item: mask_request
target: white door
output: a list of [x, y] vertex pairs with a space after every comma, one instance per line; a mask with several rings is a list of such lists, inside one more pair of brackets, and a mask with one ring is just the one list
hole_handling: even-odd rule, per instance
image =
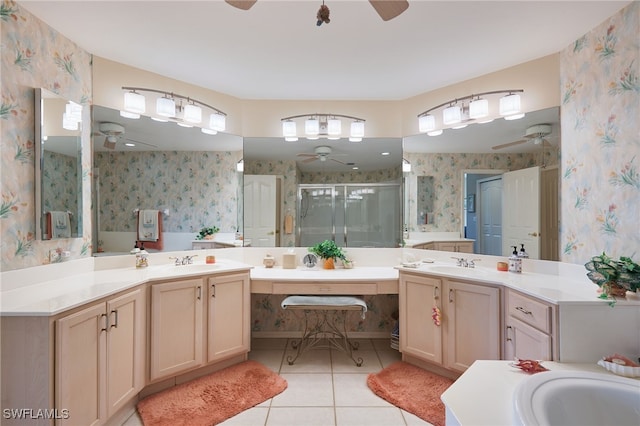
[[504, 173], [503, 178], [503, 251], [502, 255], [506, 256], [513, 252], [513, 246], [518, 246], [518, 251], [523, 243], [530, 258], [540, 259], [540, 167], [534, 167], [526, 169]]
[[272, 175], [244, 175], [244, 237], [253, 247], [272, 247], [276, 246], [275, 242], [276, 230], [276, 176]]
[[502, 180], [501, 176], [497, 176], [478, 181], [478, 200], [479, 242], [478, 253], [482, 254], [502, 256]]

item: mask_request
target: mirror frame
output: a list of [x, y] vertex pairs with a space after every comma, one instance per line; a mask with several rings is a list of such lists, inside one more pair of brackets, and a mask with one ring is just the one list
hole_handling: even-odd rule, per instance
[[[35, 204], [36, 240], [44, 240], [43, 229], [44, 216], [42, 212], [44, 188], [43, 181], [44, 153], [44, 142], [43, 137], [45, 116], [44, 118], [44, 100], [48, 98], [56, 98], [69, 103], [69, 100], [55, 93], [43, 88], [35, 88], [35, 142], [34, 146], [35, 156]], [[77, 199], [78, 209], [74, 213], [77, 217], [76, 235], [75, 236], [72, 228], [70, 239], [82, 238], [82, 232], [83, 220], [82, 216], [83, 206], [82, 174], [80, 170], [78, 184]], [[82, 122], [80, 122], [80, 127], [77, 132], [78, 146], [78, 155], [76, 156], [80, 169], [82, 162], [82, 145], [81, 141], [82, 133]]]

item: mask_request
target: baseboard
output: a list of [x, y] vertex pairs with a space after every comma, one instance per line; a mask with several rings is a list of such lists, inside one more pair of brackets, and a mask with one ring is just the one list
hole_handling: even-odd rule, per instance
[[[252, 338], [300, 338], [302, 332], [298, 331], [254, 331], [250, 334]], [[389, 332], [383, 331], [385, 332], [349, 332], [348, 334], [349, 338], [354, 339], [390, 339], [391, 337]]]
[[402, 360], [410, 364], [414, 365], [423, 369], [439, 375], [445, 377], [455, 380], [460, 377], [461, 373], [456, 372], [446, 369], [442, 367], [409, 355], [402, 353]]

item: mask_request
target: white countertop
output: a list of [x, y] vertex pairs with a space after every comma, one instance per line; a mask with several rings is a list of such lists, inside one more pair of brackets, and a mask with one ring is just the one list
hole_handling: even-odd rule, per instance
[[[532, 375], [510, 366], [511, 361], [492, 361], [482, 360], [474, 362], [440, 397], [447, 410], [446, 425], [454, 424], [480, 426], [511, 426], [518, 423], [514, 413], [513, 399], [514, 393], [518, 384]], [[595, 363], [591, 364], [572, 364], [543, 361], [542, 365], [551, 370], [573, 370], [612, 374]]]

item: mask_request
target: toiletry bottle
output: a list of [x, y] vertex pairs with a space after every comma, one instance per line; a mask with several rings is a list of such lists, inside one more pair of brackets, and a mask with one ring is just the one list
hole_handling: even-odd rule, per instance
[[406, 227], [405, 225], [403, 235], [403, 239], [405, 240], [409, 239], [409, 233], [407, 225]]
[[527, 252], [525, 251], [524, 244], [521, 244], [521, 248], [518, 254], [519, 257], [522, 258], [529, 258], [529, 256]]
[[144, 247], [143, 243], [140, 243], [140, 247], [138, 251], [137, 253], [136, 251], [136, 268], [144, 268], [148, 266], [148, 253], [144, 248]]
[[513, 251], [510, 257], [508, 258], [509, 262], [509, 272], [521, 273], [522, 271], [522, 260], [518, 255], [517, 246], [510, 246], [513, 247]]

